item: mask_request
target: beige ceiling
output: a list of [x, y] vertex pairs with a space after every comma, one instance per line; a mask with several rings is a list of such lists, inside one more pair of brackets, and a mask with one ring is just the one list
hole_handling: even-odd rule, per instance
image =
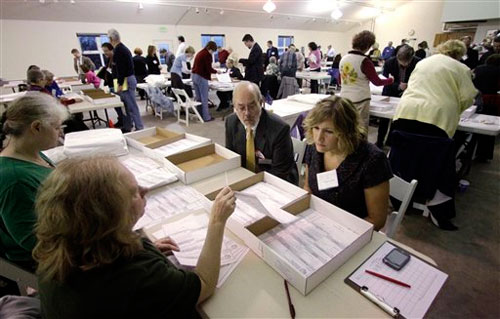
[[[220, 0], [191, 1], [135, 0], [75, 0], [74, 5], [68, 0], [43, 0], [44, 4], [37, 0], [0, 0], [1, 19], [44, 20], [53, 21], [111, 22], [120, 23], [155, 24], [204, 25], [243, 27], [252, 27], [333, 31], [345, 31], [361, 23], [374, 17], [382, 10], [391, 10], [408, 1], [404, 0], [347, 0], [339, 1], [340, 8], [343, 13], [343, 17], [337, 21], [330, 19], [332, 0], [314, 0], [316, 11], [311, 10], [311, 0], [275, 0], [276, 10], [270, 15], [261, 8], [266, 1]], [[143, 4], [143, 9], [139, 9], [139, 3]]]

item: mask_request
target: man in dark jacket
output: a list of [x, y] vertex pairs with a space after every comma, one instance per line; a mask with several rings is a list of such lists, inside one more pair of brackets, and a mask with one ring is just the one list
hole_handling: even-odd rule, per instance
[[275, 60], [279, 60], [279, 55], [278, 50], [277, 48], [273, 46], [273, 42], [270, 40], [267, 41], [267, 46], [268, 48], [266, 52], [265, 65], [266, 67], [269, 63], [269, 59], [274, 56], [277, 59]]
[[267, 172], [297, 185], [298, 181], [298, 170], [294, 160], [292, 143], [289, 126], [278, 116], [268, 112], [263, 108], [264, 102], [258, 86], [253, 83], [243, 81], [234, 90], [233, 102], [235, 113], [226, 118], [225, 127], [226, 142], [225, 147], [241, 155], [242, 166], [254, 172], [267, 171]]
[[461, 58], [461, 62], [468, 66], [471, 70], [475, 69], [478, 64], [479, 60], [479, 56], [478, 51], [474, 50], [471, 46], [472, 38], [469, 36], [464, 36], [461, 40], [465, 45], [467, 49], [466, 55], [462, 60]]
[[263, 78], [264, 74], [264, 65], [262, 57], [262, 50], [258, 43], [255, 42], [253, 38], [250, 34], [246, 34], [242, 40], [246, 47], [250, 49], [250, 53], [247, 59], [241, 59], [238, 61], [245, 66], [245, 75], [244, 79], [248, 81], [252, 82], [258, 85]]
[[[421, 59], [414, 55], [414, 49], [406, 44], [399, 48], [397, 55], [389, 59], [384, 63], [383, 74], [386, 77], [392, 76], [394, 80], [393, 84], [384, 86], [382, 93], [383, 96], [401, 97], [408, 84], [409, 78], [416, 65]], [[376, 145], [382, 149], [384, 145], [385, 138], [390, 123], [390, 119], [380, 118]]]

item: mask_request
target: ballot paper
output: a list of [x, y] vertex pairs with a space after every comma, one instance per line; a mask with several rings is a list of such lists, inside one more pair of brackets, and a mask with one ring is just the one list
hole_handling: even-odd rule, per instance
[[160, 153], [165, 157], [188, 150], [205, 143], [204, 141], [199, 141], [193, 140], [186, 138], [167, 144], [163, 146], [156, 148], [155, 147], [155, 151]]
[[174, 184], [147, 195], [147, 203], [144, 214], [135, 225], [133, 229], [136, 230], [149, 225], [162, 219], [166, 218], [185, 212], [203, 209], [211, 209], [211, 202], [202, 194], [190, 186]]
[[[293, 195], [267, 182], [259, 182], [241, 191], [240, 193], [253, 195], [258, 198], [260, 202], [264, 203], [268, 206], [273, 207], [282, 207], [295, 199]], [[242, 198], [237, 198], [235, 211], [230, 217], [244, 226], [247, 226], [266, 216], [264, 212], [259, 210], [250, 203], [248, 203]]]
[[222, 73], [220, 74], [216, 74], [217, 79], [219, 82], [226, 83], [231, 83], [231, 79], [229, 73]]
[[256, 195], [239, 192], [235, 192], [235, 195], [238, 200], [242, 201], [251, 206], [258, 211], [268, 216], [281, 223], [290, 223], [296, 221], [297, 217], [283, 210], [277, 205], [273, 202], [265, 199], [262, 202]]
[[136, 177], [140, 175], [161, 167], [162, 165], [158, 162], [148, 157], [130, 155], [129, 157], [120, 162], [131, 171]]
[[[209, 218], [207, 214], [203, 213], [193, 213], [176, 221], [165, 223], [161, 229], [152, 234], [157, 240], [168, 236], [176, 242], [179, 248], [179, 252], [174, 251], [173, 253], [179, 263], [184, 266], [192, 267], [196, 266], [204, 244], [207, 232]], [[227, 237], [224, 236], [221, 251], [221, 266], [237, 262], [245, 247], [240, 245]]]
[[120, 129], [106, 128], [104, 129], [92, 130], [69, 133], [65, 135], [64, 150], [65, 155], [69, 158], [84, 156], [103, 155], [120, 156], [128, 154], [128, 150], [126, 141]]
[[64, 153], [64, 148], [63, 146], [59, 146], [57, 147], [42, 151], [42, 153], [50, 159], [54, 164], [58, 164], [58, 163], [63, 161], [63, 160], [67, 159], [67, 157]]
[[151, 170], [136, 177], [139, 185], [146, 188], [150, 189], [150, 190], [158, 188], [162, 186], [167, 185], [174, 182], [178, 180], [177, 176], [169, 171], [165, 168], [156, 168], [158, 169]]
[[356, 233], [335, 221], [310, 208], [295, 217], [299, 219], [293, 223], [287, 224], [281, 224], [259, 236], [262, 241], [279, 255], [286, 259], [290, 264], [305, 276], [309, 276], [355, 241], [359, 237]]

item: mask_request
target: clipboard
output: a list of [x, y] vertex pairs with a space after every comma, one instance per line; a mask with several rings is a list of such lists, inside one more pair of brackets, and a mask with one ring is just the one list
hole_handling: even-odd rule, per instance
[[[127, 78], [125, 78], [122, 86], [122, 91], [127, 91], [128, 89], [128, 85]], [[118, 92], [118, 79], [114, 78], [116, 79], [113, 79], [114, 88], [114, 92]]]
[[[403, 248], [391, 242], [385, 241], [382, 245], [356, 268], [351, 274], [345, 278], [344, 282], [360, 293], [363, 296], [381, 308], [392, 317], [397, 318], [422, 318], [428, 310], [447, 279], [448, 275], [426, 261], [412, 254]], [[382, 261], [383, 257], [394, 248], [398, 248], [410, 254], [411, 258], [407, 265], [399, 271], [393, 269], [386, 265]], [[411, 288], [403, 287], [371, 275], [365, 272], [366, 268], [381, 273], [387, 276], [411, 284]]]

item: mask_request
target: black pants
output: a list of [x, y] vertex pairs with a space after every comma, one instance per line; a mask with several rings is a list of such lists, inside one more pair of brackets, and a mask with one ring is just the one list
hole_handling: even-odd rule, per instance
[[[318, 80], [311, 80], [310, 83], [311, 93], [319, 93], [319, 89]], [[310, 72], [319, 72], [322, 70], [320, 69], [316, 69], [314, 70], [310, 70]]]
[[[381, 148], [384, 146], [385, 138], [390, 125], [391, 120], [389, 119], [383, 118], [379, 118], [379, 122], [377, 140], [376, 145], [380, 147]], [[389, 142], [389, 137], [388, 140]]]
[[182, 81], [181, 77], [177, 74], [175, 73], [171, 73], [171, 84], [172, 88], [183, 89], [186, 91], [187, 95], [191, 98], [193, 97], [193, 94], [191, 86], [187, 85], [185, 85]]
[[218, 110], [226, 109], [230, 107], [230, 103], [232, 99], [233, 95], [232, 91], [217, 91], [216, 93], [219, 99], [220, 99], [220, 103], [218, 107]]
[[279, 85], [278, 81], [277, 76], [273, 75], [265, 75], [265, 76], [261, 83], [261, 92], [264, 98], [265, 98], [268, 92], [273, 99], [273, 100], [277, 98], [277, 94], [279, 90]]

